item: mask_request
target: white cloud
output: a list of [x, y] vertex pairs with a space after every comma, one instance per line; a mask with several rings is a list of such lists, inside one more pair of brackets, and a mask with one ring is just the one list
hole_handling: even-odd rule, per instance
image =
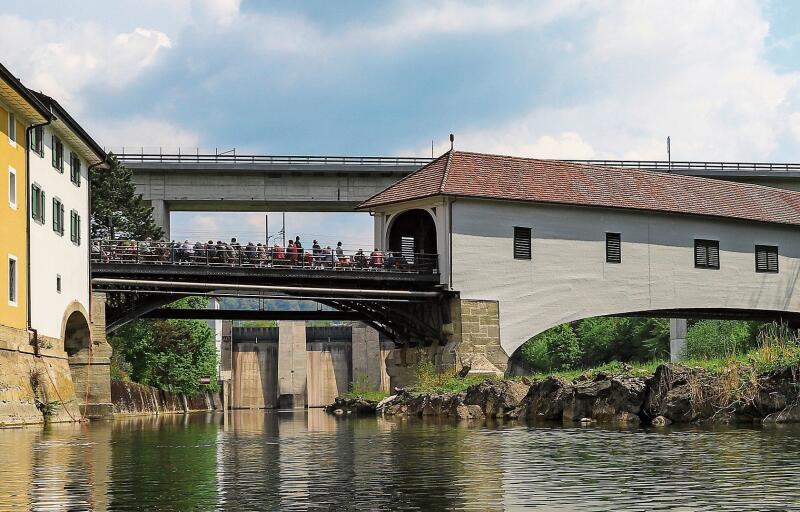
[[769, 28], [757, 2], [671, 2], [665, 5], [648, 2], [607, 2], [590, 23], [586, 38], [579, 46], [569, 75], [584, 86], [585, 92], [562, 107], [538, 105], [520, 106], [525, 113], [518, 118], [480, 127], [467, 127], [455, 137], [460, 149], [537, 156], [569, 156], [573, 158], [606, 158], [665, 159], [665, 138], [672, 136], [674, 159], [766, 159], [779, 149], [780, 141], [790, 129], [798, 134], [798, 112], [788, 106], [791, 98], [800, 95], [800, 72], [777, 72], [768, 62], [764, 51]]
[[[198, 133], [180, 127], [166, 120], [140, 117], [111, 121], [107, 120], [86, 123], [91, 127], [90, 133], [94, 135], [99, 144], [118, 152], [123, 145], [129, 148], [144, 148], [145, 152], [157, 152], [159, 147], [169, 140], [170, 146], [169, 151], [173, 151], [176, 147], [189, 148], [199, 147], [200, 137]], [[168, 152], [166, 147], [164, 152]]]
[[13, 16], [0, 15], [0, 45], [4, 50], [4, 60], [7, 66], [31, 88], [45, 92], [57, 99], [74, 112], [81, 112], [89, 101], [81, 95], [82, 89], [90, 83], [110, 87], [120, 87], [133, 80], [154, 63], [161, 52], [171, 47], [171, 40], [163, 32], [136, 27], [130, 32], [115, 33], [94, 22], [70, 19], [59, 21], [47, 19], [32, 21]]
[[800, 112], [794, 112], [789, 116], [790, 129], [797, 142], [800, 143]]
[[494, 2], [469, 3], [460, 1], [450, 0], [439, 2], [406, 2], [402, 8], [392, 11], [383, 23], [371, 19], [365, 23], [354, 22], [336, 30], [328, 31], [301, 16], [282, 14], [255, 14], [243, 17], [248, 28], [244, 30], [254, 38], [257, 48], [268, 54], [304, 54], [308, 56], [329, 56], [334, 53], [354, 52], [359, 53], [367, 48], [371, 51], [408, 46], [423, 38], [440, 37], [455, 34], [472, 34], [501, 33], [525, 28], [532, 29], [582, 11], [586, 2], [582, 0], [566, 0], [542, 2], [535, 5], [525, 2], [505, 5]]
[[240, 14], [240, 8], [241, 0], [196, 0], [195, 5], [195, 22], [205, 26], [209, 25], [224, 29], [233, 25], [238, 21]]

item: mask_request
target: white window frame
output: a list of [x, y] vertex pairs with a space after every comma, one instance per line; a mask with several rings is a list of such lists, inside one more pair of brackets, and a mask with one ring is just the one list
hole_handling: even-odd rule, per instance
[[18, 259], [15, 255], [9, 254], [8, 255], [6, 267], [8, 274], [8, 284], [6, 292], [7, 293], [11, 291], [11, 275], [10, 270], [11, 266], [10, 264], [12, 260], [14, 263], [14, 299], [13, 301], [9, 293], [8, 300], [8, 305], [14, 307], [18, 307], [19, 289], [19, 264]]
[[[18, 187], [18, 175], [16, 169], [12, 166], [8, 166], [8, 178], [7, 182], [9, 186], [9, 194], [8, 199], [10, 208], [14, 210], [18, 210], [18, 195], [17, 191]], [[11, 177], [13, 176], [14, 184], [12, 188], [11, 184]]]
[[17, 137], [16, 128], [16, 121], [15, 114], [9, 110], [7, 118], [8, 132], [8, 142], [14, 149], [18, 146], [16, 141]]

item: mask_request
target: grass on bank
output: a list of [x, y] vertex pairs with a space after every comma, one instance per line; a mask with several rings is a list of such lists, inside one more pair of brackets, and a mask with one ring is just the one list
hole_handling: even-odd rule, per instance
[[[682, 360], [679, 364], [686, 367], [702, 368], [712, 375], [736, 375], [738, 379], [751, 380], [755, 375], [790, 368], [800, 368], [800, 333], [778, 324], [769, 325], [758, 334], [757, 347], [743, 353], [737, 353], [716, 357], [701, 357]], [[466, 391], [470, 386], [483, 382], [488, 377], [479, 375], [460, 378], [455, 370], [438, 371], [430, 361], [422, 360], [411, 369], [414, 383], [408, 387], [409, 391], [416, 393], [457, 393]], [[615, 377], [647, 377], [653, 375], [657, 367], [669, 361], [655, 359], [647, 362], [623, 363], [616, 361], [592, 368], [582, 369], [573, 369], [535, 373], [526, 377], [532, 381], [539, 381], [551, 376], [557, 376], [569, 381], [581, 378], [591, 379], [602, 373]], [[358, 378], [352, 385], [346, 396], [350, 398], [360, 397], [372, 400], [380, 400], [386, 397], [387, 393], [376, 391], [369, 386], [365, 378]], [[514, 377], [509, 380], [521, 380], [523, 377]]]

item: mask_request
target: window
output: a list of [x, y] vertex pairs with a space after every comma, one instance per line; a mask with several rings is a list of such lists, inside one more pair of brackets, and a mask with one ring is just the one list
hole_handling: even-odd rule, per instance
[[620, 233], [606, 233], [606, 262], [611, 263], [621, 263], [621, 237]]
[[30, 149], [41, 157], [45, 156], [44, 155], [44, 146], [43, 142], [44, 138], [44, 128], [41, 126], [37, 126], [31, 133], [30, 145]]
[[720, 269], [719, 248], [719, 242], [715, 240], [696, 239], [694, 247], [695, 263], [695, 268], [714, 269]]
[[8, 116], [8, 140], [12, 145], [16, 145], [17, 136], [16, 135], [16, 124], [15, 115], [9, 111]]
[[531, 228], [523, 227], [514, 227], [514, 238], [513, 253], [514, 259], [520, 259], [531, 260]]
[[42, 224], [45, 222], [45, 194], [39, 185], [33, 184], [31, 187], [31, 215], [34, 220]]
[[756, 245], [755, 248], [755, 271], [761, 273], [778, 273], [778, 246]]
[[81, 162], [77, 154], [71, 151], [70, 156], [70, 178], [73, 184], [80, 186], [81, 181]]
[[64, 150], [63, 145], [59, 138], [55, 136], [52, 136], [52, 164], [55, 169], [62, 173], [64, 168], [64, 156], [63, 154]]
[[70, 217], [70, 237], [71, 241], [77, 245], [80, 245], [81, 241], [80, 230], [80, 217], [78, 213], [72, 209]]
[[57, 198], [53, 198], [53, 216], [52, 214], [53, 222], [53, 231], [63, 237], [64, 231], [64, 206], [62, 202]]
[[59, 274], [57, 274], [56, 279], [56, 289], [57, 293], [61, 293], [62, 289], [62, 282], [61, 275]]
[[17, 181], [16, 170], [12, 167], [9, 166], [8, 171], [9, 175], [8, 180], [8, 187], [9, 185], [8, 196], [9, 206], [13, 209], [17, 209]]
[[9, 305], [16, 306], [17, 304], [17, 258], [10, 255], [8, 257], [8, 299]]

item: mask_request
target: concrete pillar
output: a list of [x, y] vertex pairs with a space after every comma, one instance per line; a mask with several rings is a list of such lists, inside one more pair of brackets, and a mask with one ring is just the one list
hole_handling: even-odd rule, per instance
[[257, 409], [277, 407], [277, 344], [273, 342], [247, 343], [238, 342], [234, 345], [232, 381], [233, 393], [232, 408]]
[[389, 378], [386, 372], [386, 351], [393, 349], [393, 343], [388, 347], [381, 347], [378, 331], [364, 324], [355, 324], [352, 328], [352, 377], [354, 382], [362, 378], [371, 389], [385, 391], [389, 391]]
[[278, 321], [279, 333], [278, 338], [278, 407], [283, 408], [304, 408], [306, 401], [307, 358], [306, 353], [306, 329], [304, 321]]
[[687, 319], [670, 319], [670, 362], [677, 362], [686, 355], [686, 343], [687, 323]]
[[170, 240], [170, 212], [168, 207], [168, 203], [161, 199], [154, 199], [150, 201], [153, 208], [153, 217], [155, 224], [164, 230], [164, 237], [166, 240]]
[[336, 397], [345, 394], [348, 390], [351, 378], [352, 347], [346, 342], [316, 341], [307, 344], [307, 403], [309, 408], [322, 407], [333, 403]]

